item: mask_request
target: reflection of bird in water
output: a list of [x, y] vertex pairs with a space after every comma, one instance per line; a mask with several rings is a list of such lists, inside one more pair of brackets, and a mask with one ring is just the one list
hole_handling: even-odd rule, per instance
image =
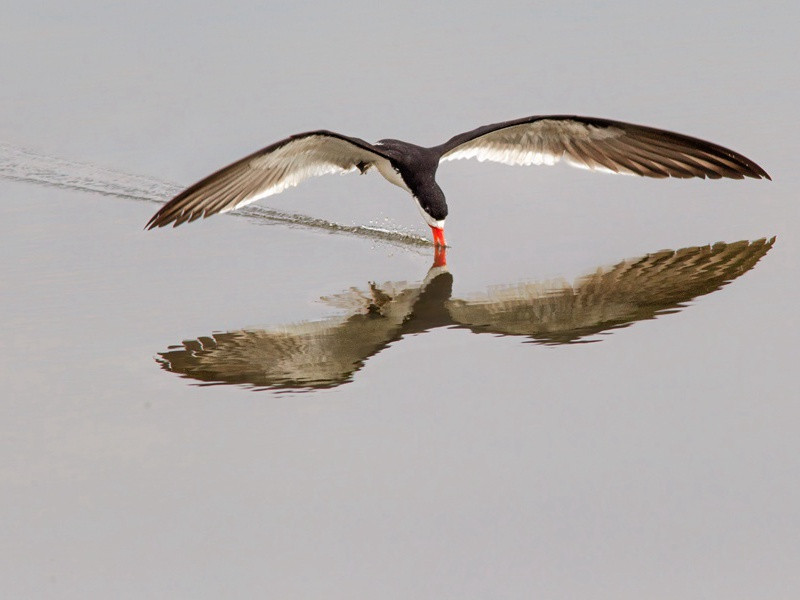
[[323, 130], [294, 135], [256, 152], [214, 173], [188, 188], [162, 207], [147, 224], [147, 228], [175, 225], [235, 209], [280, 192], [313, 176], [356, 171], [363, 173], [374, 167], [385, 179], [410, 193], [415, 200], [425, 221], [432, 229], [435, 245], [445, 245], [444, 225], [448, 210], [444, 194], [434, 178], [441, 161], [474, 158], [513, 165], [554, 164], [563, 158], [570, 164], [586, 169], [651, 177], [769, 178], [768, 174], [754, 162], [738, 153], [709, 142], [680, 134], [638, 125], [597, 118], [558, 115], [529, 117], [485, 126], [455, 136], [441, 145], [426, 148], [398, 140], [386, 139], [373, 144], [363, 140]]
[[343, 316], [263, 330], [238, 330], [187, 341], [160, 354], [162, 368], [203, 382], [245, 384], [261, 388], [298, 389], [333, 387], [349, 381], [368, 358], [404, 336], [441, 327], [465, 328], [477, 333], [523, 336], [541, 344], [562, 344], [591, 341], [587, 336], [681, 310], [692, 299], [713, 292], [751, 269], [771, 248], [775, 238], [662, 251], [623, 261], [611, 268], [600, 268], [571, 284], [561, 281], [500, 286], [467, 299], [451, 299], [453, 277], [444, 264], [444, 257], [441, 253], [423, 281], [417, 284], [389, 283], [362, 291], [355, 289], [322, 299], [347, 312]]
[[379, 352], [392, 341], [401, 337], [404, 324], [413, 313], [423, 291], [431, 281], [437, 278], [439, 268], [433, 268], [424, 282], [413, 285], [388, 283], [381, 287], [371, 284], [367, 293], [355, 289], [329, 299], [332, 304], [347, 310], [347, 315], [319, 321], [302, 322], [266, 330], [242, 330], [216, 334], [193, 341], [184, 342], [181, 349], [160, 353], [163, 368], [205, 381], [227, 383], [245, 383], [260, 387], [291, 388], [331, 387], [342, 383], [371, 356]]

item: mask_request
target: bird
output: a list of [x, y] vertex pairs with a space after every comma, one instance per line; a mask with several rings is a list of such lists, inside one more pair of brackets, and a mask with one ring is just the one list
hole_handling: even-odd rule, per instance
[[563, 158], [571, 165], [590, 170], [658, 178], [771, 178], [766, 171], [753, 161], [734, 151], [713, 143], [675, 132], [608, 119], [570, 115], [551, 115], [527, 117], [483, 126], [457, 135], [437, 146], [425, 147], [394, 139], [383, 139], [374, 144], [328, 130], [318, 130], [293, 135], [246, 156], [200, 180], [167, 202], [146, 224], [145, 229], [181, 224], [236, 209], [299, 184], [310, 177], [332, 173], [367, 172], [374, 168], [388, 181], [410, 193], [432, 233], [434, 247], [446, 247], [444, 229], [448, 208], [444, 193], [436, 181], [437, 169], [442, 162], [471, 158], [513, 165], [553, 165]]

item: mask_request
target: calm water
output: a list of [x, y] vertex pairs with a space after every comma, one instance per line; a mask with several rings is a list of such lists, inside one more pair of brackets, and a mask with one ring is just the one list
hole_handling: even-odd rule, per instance
[[[720, 13], [713, 3], [674, 3], [652, 12], [633, 3], [613, 9], [480, 5], [456, 11], [424, 4], [400, 8], [243, 6], [236, 10], [178, 2], [109, 8], [93, 1], [36, 8], [12, 2], [0, 42], [0, 245], [0, 303], [6, 331], [0, 349], [0, 510], [0, 593], [9, 598], [163, 597], [372, 598], [794, 598], [800, 594], [800, 395], [797, 382], [800, 220], [794, 150], [798, 138], [795, 15], [743, 4]], [[587, 114], [675, 129], [734, 148], [761, 164], [775, 181], [663, 181], [606, 176], [563, 167], [515, 168], [464, 161], [443, 166], [438, 177], [449, 201], [447, 268], [437, 266], [424, 224], [410, 199], [375, 175], [321, 178], [267, 201], [244, 217], [222, 216], [174, 229], [142, 230], [160, 201], [219, 166], [291, 133], [324, 127], [372, 140], [394, 136], [430, 145], [483, 123], [548, 112]]]

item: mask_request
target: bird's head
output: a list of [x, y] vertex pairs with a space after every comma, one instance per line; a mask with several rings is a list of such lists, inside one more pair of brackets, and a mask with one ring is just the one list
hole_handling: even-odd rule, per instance
[[424, 220], [430, 227], [432, 231], [434, 240], [434, 245], [439, 246], [446, 246], [444, 234], [445, 219], [448, 213], [448, 209], [443, 191], [432, 179], [431, 181], [417, 190], [419, 194], [414, 196]]

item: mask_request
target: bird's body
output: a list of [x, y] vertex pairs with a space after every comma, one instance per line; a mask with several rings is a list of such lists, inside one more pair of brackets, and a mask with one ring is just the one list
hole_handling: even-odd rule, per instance
[[465, 158], [475, 158], [513, 165], [554, 164], [563, 158], [574, 166], [594, 170], [651, 177], [770, 178], [766, 171], [743, 155], [712, 143], [680, 134], [643, 126], [597, 118], [558, 115], [529, 117], [481, 127], [458, 135], [438, 146], [423, 147], [398, 140], [387, 139], [371, 144], [363, 140], [324, 130], [294, 135], [239, 160], [196, 183], [164, 205], [148, 222], [147, 228], [175, 225], [235, 209], [293, 186], [312, 176], [338, 172], [359, 171], [363, 174], [373, 167], [387, 180], [410, 193], [433, 232], [435, 245], [444, 246], [444, 225], [448, 210], [444, 194], [436, 181], [436, 172], [441, 162]]

